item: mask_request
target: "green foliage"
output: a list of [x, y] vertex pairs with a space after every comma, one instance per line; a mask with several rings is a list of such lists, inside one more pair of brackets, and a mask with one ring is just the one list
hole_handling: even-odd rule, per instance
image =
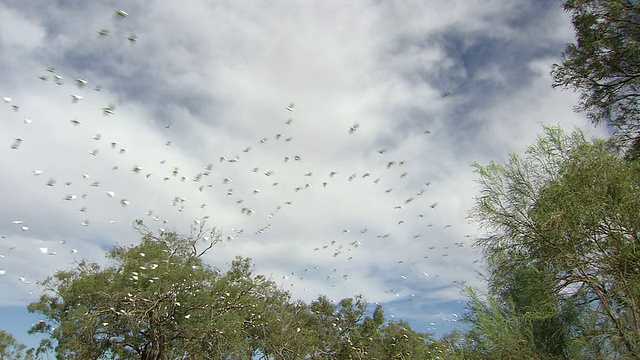
[[219, 241], [221, 235], [213, 230], [206, 233], [202, 225], [192, 236], [183, 237], [171, 232], [154, 236], [139, 221], [135, 226], [143, 234], [141, 243], [128, 247], [116, 246], [107, 256], [114, 263], [106, 268], [83, 260], [70, 270], [60, 271], [42, 282], [45, 290], [39, 301], [29, 305], [29, 311], [42, 314], [46, 320], [33, 326], [29, 333], [46, 335], [35, 355], [54, 352], [58, 359], [248, 359], [254, 357], [265, 359], [430, 359], [434, 346], [428, 335], [415, 332], [405, 322], [386, 322], [379, 305], [369, 317], [368, 304], [360, 297], [343, 299], [337, 304], [322, 296], [310, 304], [299, 301], [292, 301], [289, 294], [261, 275], [255, 275], [249, 259], [237, 258], [225, 273], [204, 263], [201, 257]]
[[43, 314], [49, 320], [33, 327], [30, 332], [48, 335], [50, 348], [54, 345], [57, 357], [61, 359], [110, 358], [169, 359], [210, 355], [222, 358], [249, 358], [254, 351], [244, 341], [247, 335], [244, 330], [252, 320], [252, 312], [262, 304], [262, 299], [278, 292], [273, 283], [260, 276], [253, 276], [249, 260], [237, 258], [231, 265], [231, 269], [225, 274], [203, 263], [196, 245], [205, 240], [208, 248], [220, 237], [213, 231], [208, 237], [200, 233], [196, 238], [182, 238], [173, 233], [164, 233], [157, 237], [147, 233], [139, 245], [128, 247], [115, 247], [108, 255], [116, 264], [103, 269], [94, 263], [80, 262], [74, 270], [60, 271], [43, 282], [46, 292], [41, 296], [40, 301], [29, 306], [29, 311]]
[[488, 235], [477, 239], [477, 245], [482, 249], [491, 274], [490, 283], [499, 284], [514, 267], [536, 256], [532, 251], [540, 251], [532, 246], [539, 231], [535, 220], [530, 216], [543, 187], [558, 176], [559, 169], [564, 161], [568, 160], [569, 153], [574, 149], [587, 143], [581, 131], [574, 131], [569, 137], [559, 128], [545, 127], [543, 135], [539, 136], [536, 144], [527, 148], [523, 157], [511, 152], [507, 163], [501, 164], [493, 162], [487, 166], [475, 164], [476, 172], [479, 176], [480, 193], [476, 198], [476, 203], [470, 214], [470, 218], [476, 221]]
[[640, 340], [638, 304], [640, 293], [640, 197], [640, 163], [626, 161], [603, 144], [598, 142], [580, 147], [574, 153], [572, 159], [564, 164], [560, 171], [561, 177], [550, 183], [542, 191], [533, 215], [539, 225], [541, 235], [539, 244], [552, 255], [545, 259], [560, 269], [557, 276], [564, 288], [582, 288], [593, 302], [593, 306], [608, 322], [596, 328], [602, 333], [603, 346], [640, 355]]
[[368, 306], [361, 297], [343, 299], [337, 304], [322, 296], [310, 304], [312, 316], [310, 325], [315, 331], [318, 344], [317, 350], [312, 355], [310, 359], [437, 359], [436, 345], [429, 335], [416, 332], [405, 322], [385, 322], [382, 307], [377, 306], [370, 317], [366, 315]]
[[463, 320], [471, 325], [471, 330], [452, 343], [456, 354], [467, 354], [466, 358], [488, 358], [513, 359], [521, 357], [535, 359], [554, 359], [581, 358], [584, 352], [574, 341], [574, 336], [583, 330], [583, 325], [577, 314], [584, 309], [578, 304], [555, 293], [552, 279], [547, 269], [539, 270], [536, 265], [521, 269], [515, 269], [508, 280], [503, 284], [502, 293], [493, 293], [481, 295], [471, 288], [464, 289], [469, 299], [467, 316]]
[[253, 323], [248, 326], [247, 332], [253, 347], [266, 359], [289, 359], [304, 358], [305, 355], [313, 352], [317, 343], [313, 329], [309, 327], [309, 316], [307, 304], [299, 301], [293, 302], [289, 300], [288, 294], [282, 293], [266, 299], [256, 310], [252, 315]]
[[567, 136], [559, 128], [545, 128], [545, 133], [522, 157], [512, 154], [505, 164], [476, 165], [481, 191], [471, 215], [488, 233], [476, 242], [487, 260], [489, 273], [489, 293], [483, 302], [471, 291], [469, 322], [474, 326], [469, 335], [480, 353], [503, 358], [511, 358], [521, 354], [540, 359], [583, 357], [587, 354], [596, 357], [639, 357], [640, 329], [638, 322], [638, 297], [640, 293], [640, 217], [640, 168], [638, 162], [626, 160], [603, 140], [587, 141], [579, 130]]
[[29, 349], [25, 353], [26, 345], [19, 343], [13, 336], [13, 335], [3, 330], [0, 330], [0, 359], [7, 360], [26, 360], [33, 359], [33, 355], [34, 349]]
[[590, 119], [595, 123], [605, 122], [616, 129], [622, 140], [626, 142], [634, 141], [640, 132], [640, 111], [637, 106], [640, 96], [638, 90], [640, 83], [640, 4], [634, 0], [570, 0], [565, 3], [565, 10], [571, 12], [577, 43], [568, 45], [564, 53], [562, 64], [555, 64], [552, 73], [554, 77], [554, 87], [572, 88], [581, 92], [581, 102], [576, 108], [580, 111], [586, 111]]

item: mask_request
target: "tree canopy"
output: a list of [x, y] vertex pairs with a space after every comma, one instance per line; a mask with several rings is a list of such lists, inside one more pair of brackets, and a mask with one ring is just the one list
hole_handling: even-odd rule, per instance
[[86, 261], [79, 262], [73, 269], [60, 271], [42, 282], [45, 290], [39, 301], [29, 305], [29, 311], [43, 315], [45, 320], [33, 326], [29, 333], [45, 335], [38, 352], [53, 351], [59, 359], [196, 359], [201, 358], [246, 359], [258, 356], [265, 359], [387, 359], [432, 358], [436, 356], [437, 344], [427, 335], [415, 331], [405, 322], [387, 322], [379, 305], [372, 312], [363, 297], [347, 298], [335, 303], [323, 296], [309, 304], [291, 299], [289, 294], [264, 276], [255, 274], [250, 259], [236, 258], [225, 273], [203, 262], [202, 256], [221, 239], [216, 230], [204, 231], [204, 224], [192, 235], [187, 237], [169, 232], [154, 235], [139, 222], [135, 225], [143, 234], [141, 243], [130, 247], [115, 246], [107, 256], [114, 263], [106, 268]]
[[470, 299], [467, 321], [473, 326], [466, 340], [473, 340], [475, 353], [513, 359], [520, 353], [532, 358], [570, 358], [594, 356], [611, 358], [626, 357], [637, 358], [640, 353], [640, 328], [638, 322], [638, 297], [640, 293], [640, 260], [638, 251], [640, 228], [640, 167], [637, 161], [629, 161], [605, 140], [587, 140], [579, 129], [567, 135], [559, 128], [547, 127], [536, 143], [526, 149], [524, 157], [513, 153], [504, 164], [476, 165], [481, 190], [470, 216], [486, 230], [486, 235], [477, 239], [476, 244], [482, 250], [487, 263], [489, 290], [484, 299], [473, 291], [469, 291]]
[[116, 264], [105, 268], [82, 260], [73, 270], [60, 271], [43, 282], [45, 290], [39, 302], [29, 305], [29, 311], [42, 314], [48, 321], [37, 324], [30, 332], [49, 335], [43, 346], [54, 346], [58, 358], [124, 358], [157, 359], [192, 357], [209, 353], [224, 357], [249, 358], [252, 350], [243, 345], [247, 327], [253, 324], [256, 310], [267, 299], [282, 295], [273, 283], [261, 276], [254, 276], [249, 260], [237, 258], [232, 264], [229, 271], [224, 274], [204, 263], [196, 246], [203, 241], [210, 247], [219, 240], [219, 234], [212, 232], [206, 236], [202, 232], [192, 238], [183, 238], [174, 233], [164, 233], [157, 237], [147, 232], [139, 245], [128, 247], [116, 247], [107, 255]]
[[585, 111], [593, 123], [605, 123], [614, 128], [623, 144], [635, 143], [640, 133], [640, 114], [637, 104], [640, 97], [640, 4], [633, 0], [569, 0], [564, 3], [565, 10], [571, 13], [577, 42], [568, 45], [563, 55], [563, 63], [554, 65], [552, 72], [555, 87], [570, 88], [580, 91], [581, 99], [576, 108], [580, 111]]
[[13, 335], [3, 330], [0, 330], [0, 359], [14, 360], [23, 359], [34, 359], [34, 349], [30, 349], [25, 352], [27, 346], [21, 343], [15, 339]]

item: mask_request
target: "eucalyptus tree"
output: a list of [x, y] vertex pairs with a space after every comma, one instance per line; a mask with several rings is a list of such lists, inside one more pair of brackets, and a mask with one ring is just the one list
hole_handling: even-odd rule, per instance
[[374, 308], [370, 315], [367, 302], [360, 296], [343, 299], [336, 303], [331, 301], [323, 295], [309, 305], [312, 315], [310, 323], [311, 328], [316, 335], [317, 342], [316, 349], [308, 358], [313, 359], [436, 359], [439, 353], [437, 343], [431, 339], [431, 335], [414, 331], [409, 324], [403, 321], [389, 321], [385, 320], [383, 308], [379, 305]]
[[225, 273], [204, 263], [201, 257], [222, 238], [215, 230], [207, 231], [201, 226], [196, 233], [186, 237], [171, 233], [151, 234], [140, 222], [137, 227], [144, 232], [139, 245], [127, 247], [117, 246], [107, 256], [115, 264], [105, 267], [85, 261], [79, 262], [73, 269], [60, 271], [42, 282], [45, 290], [39, 301], [29, 305], [29, 311], [43, 315], [46, 320], [35, 325], [29, 332], [47, 336], [40, 347], [54, 350], [58, 359], [156, 359], [207, 358], [248, 359], [256, 351], [247, 340], [247, 328], [251, 327], [255, 319], [256, 310], [271, 296], [281, 293], [273, 283], [261, 275], [254, 275], [249, 259], [237, 258]]
[[35, 349], [26, 350], [27, 346], [21, 343], [10, 333], [4, 330], [0, 330], [0, 359], [13, 360], [25, 360], [34, 359], [34, 353]]
[[225, 273], [203, 262], [202, 257], [221, 240], [221, 234], [214, 230], [205, 230], [203, 221], [189, 236], [181, 236], [173, 232], [152, 233], [139, 221], [134, 224], [143, 237], [139, 244], [126, 247], [116, 246], [107, 254], [112, 264], [105, 267], [83, 260], [69, 270], [59, 271], [42, 282], [44, 289], [39, 301], [28, 305], [29, 312], [41, 314], [45, 319], [32, 327], [29, 333], [45, 335], [35, 355], [53, 351], [58, 359], [135, 359], [150, 360], [173, 359], [250, 359], [426, 359], [435, 357], [434, 344], [429, 335], [416, 332], [406, 322], [388, 322], [384, 319], [382, 307], [377, 306], [369, 317], [367, 304], [361, 296], [343, 299], [336, 304], [323, 295], [311, 303], [291, 299], [290, 294], [262, 275], [255, 275], [250, 259], [236, 258]]
[[308, 305], [301, 301], [291, 301], [288, 293], [280, 292], [267, 299], [258, 307], [253, 315], [252, 322], [247, 324], [247, 338], [256, 352], [259, 359], [303, 359], [315, 351], [317, 344], [317, 336], [314, 330], [308, 326], [310, 319]]

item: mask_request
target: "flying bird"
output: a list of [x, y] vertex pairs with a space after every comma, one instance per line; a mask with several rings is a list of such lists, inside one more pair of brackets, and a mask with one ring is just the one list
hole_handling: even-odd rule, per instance
[[23, 139], [19, 138], [15, 138], [13, 143], [10, 147], [10, 148], [15, 150], [19, 149], [19, 148], [23, 141]]
[[111, 104], [108, 105], [102, 108], [103, 114], [103, 115], [107, 116], [108, 115], [112, 115], [114, 114], [115, 106]]

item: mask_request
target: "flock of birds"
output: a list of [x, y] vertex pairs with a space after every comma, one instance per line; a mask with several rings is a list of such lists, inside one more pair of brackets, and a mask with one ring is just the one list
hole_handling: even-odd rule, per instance
[[[301, 194], [312, 193], [321, 200], [335, 186], [379, 189], [371, 197], [393, 196], [399, 199], [392, 209], [370, 209], [374, 216], [376, 212], [392, 212], [396, 218], [394, 228], [380, 232], [381, 223], [370, 227], [344, 227], [335, 229], [334, 236], [322, 243], [309, 241], [308, 247], [318, 261], [278, 275], [282, 284], [292, 289], [310, 279], [334, 287], [348, 284], [359, 258], [359, 252], [363, 247], [381, 248], [387, 245], [386, 251], [396, 267], [392, 273], [397, 273], [394, 288], [386, 291], [398, 298], [416, 298], [415, 291], [408, 290], [408, 284], [437, 280], [441, 274], [426, 272], [428, 262], [436, 258], [444, 259], [465, 249], [466, 240], [443, 244], [429, 238], [429, 230], [438, 227], [446, 229], [453, 225], [433, 222], [432, 218], [439, 205], [437, 196], [429, 191], [431, 182], [425, 178], [411, 194], [405, 196], [407, 185], [398, 190], [388, 185], [411, 179], [408, 161], [390, 157], [388, 148], [376, 149], [378, 160], [375, 171], [301, 170], [305, 161], [304, 152], [298, 152], [292, 128], [301, 126], [295, 116], [297, 109], [294, 103], [283, 105], [283, 120], [272, 132], [233, 152], [227, 152], [202, 163], [200, 169], [193, 173], [190, 165], [185, 167], [162, 158], [135, 163], [144, 157], [130, 156], [140, 150], [135, 144], [122, 144], [118, 139], [106, 137], [92, 119], [72, 118], [67, 125], [69, 129], [95, 127], [90, 139], [96, 146], [82, 149], [88, 157], [99, 157], [109, 151], [109, 157], [99, 163], [103, 169], [98, 173], [116, 172], [117, 177], [109, 176], [107, 181], [78, 169], [71, 169], [63, 175], [53, 176], [47, 167], [29, 169], [30, 175], [41, 179], [42, 186], [64, 188], [66, 193], [60, 200], [76, 208], [82, 218], [78, 226], [87, 227], [119, 223], [121, 218], [111, 211], [112, 218], [98, 218], [93, 215], [93, 198], [107, 199], [121, 208], [138, 207], [144, 200], [136, 194], [126, 194], [126, 183], [130, 181], [147, 181], [150, 188], [164, 187], [174, 192], [161, 195], [167, 208], [146, 210], [142, 213], [135, 213], [124, 226], [129, 226], [134, 219], [141, 218], [157, 226], [158, 232], [169, 231], [177, 214], [198, 215], [191, 225], [198, 226], [207, 221], [217, 226], [218, 210], [232, 208], [243, 217], [246, 226], [234, 227], [224, 237], [232, 247], [235, 240], [255, 241], [276, 228], [282, 213], [296, 214]], [[71, 76], [72, 81], [66, 81], [66, 74], [48, 66], [37, 78], [43, 83], [68, 88], [70, 106], [78, 106], [104, 89], [89, 79]], [[22, 121], [24, 126], [37, 127], [37, 121], [22, 116], [30, 110], [20, 106], [20, 101], [8, 94], [1, 100], [5, 107], [0, 121]], [[34, 252], [46, 256], [59, 256], [62, 250], [73, 256], [83, 256], [78, 248], [65, 247], [65, 240], [40, 245]], [[166, 140], [156, 154], [168, 154], [180, 145], [180, 138], [171, 139], [171, 132], [179, 123], [158, 125]], [[19, 269], [6, 269], [1, 260], [11, 255], [13, 249], [0, 242], [0, 276], [14, 276], [27, 285], [33, 280], [19, 274]], [[15, 226], [16, 232], [1, 234], [3, 240], [31, 231], [29, 213], [22, 218], [0, 220]], [[15, 136], [2, 151], [19, 152], [32, 145], [29, 136]], [[387, 246], [395, 242], [399, 244], [409, 241], [412, 247], [421, 251], [410, 256], [396, 256]], [[259, 147], [271, 147], [260, 155], [278, 153], [264, 166], [254, 166], [253, 153], [261, 151]], [[115, 104], [109, 103], [94, 111], [112, 121], [119, 116]], [[398, 241], [396, 231], [410, 225], [422, 230]], [[345, 137], [357, 137], [361, 126], [358, 122], [344, 127]], [[116, 22], [127, 21], [130, 15], [119, 8], [115, 12]], [[97, 31], [99, 40], [112, 35], [114, 31], [104, 28]], [[113, 189], [116, 180], [124, 185], [125, 194]], [[132, 44], [139, 40], [134, 32], [125, 37]], [[106, 166], [114, 154], [124, 160]], [[457, 315], [441, 317], [443, 321], [456, 321]], [[140, 281], [139, 273], [133, 273], [131, 281]], [[425, 138], [432, 136], [430, 130], [422, 130]], [[350, 283], [353, 292], [359, 292], [356, 283]], [[454, 280], [452, 284], [441, 286], [455, 286], [463, 281]], [[362, 200], [345, 198], [345, 203]], [[105, 211], [97, 211], [102, 217]], [[182, 191], [185, 195], [175, 194]]]

